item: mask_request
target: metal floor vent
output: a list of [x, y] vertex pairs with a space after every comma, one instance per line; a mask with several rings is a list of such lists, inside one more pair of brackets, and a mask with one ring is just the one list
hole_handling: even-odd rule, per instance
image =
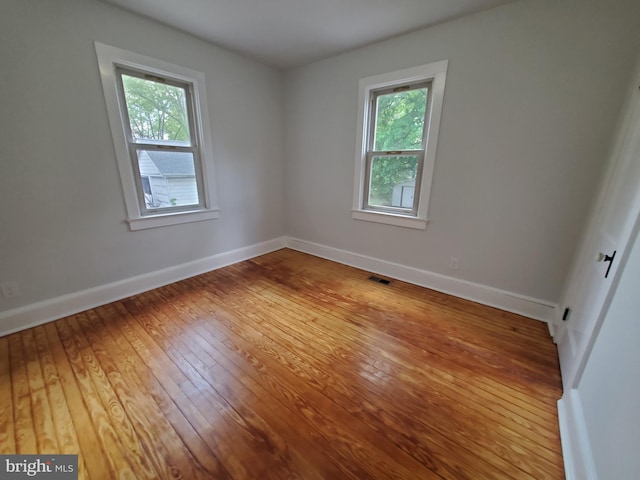
[[391, 281], [383, 278], [381, 278], [373, 275], [368, 278], [368, 279], [372, 281], [386, 285], [388, 285], [392, 282]]

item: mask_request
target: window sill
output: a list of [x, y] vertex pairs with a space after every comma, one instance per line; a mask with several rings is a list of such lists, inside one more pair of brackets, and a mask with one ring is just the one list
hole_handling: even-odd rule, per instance
[[215, 209], [210, 209], [206, 210], [201, 210], [154, 215], [150, 216], [128, 219], [127, 222], [131, 231], [161, 227], [179, 224], [189, 223], [215, 219], [219, 218], [219, 210]]
[[361, 210], [352, 210], [352, 218], [358, 220], [374, 222], [409, 228], [416, 229], [425, 230], [428, 220], [419, 218], [387, 213]]

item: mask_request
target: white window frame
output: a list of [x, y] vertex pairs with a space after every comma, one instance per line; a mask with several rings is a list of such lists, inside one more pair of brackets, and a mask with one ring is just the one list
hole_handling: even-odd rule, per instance
[[[127, 213], [127, 222], [131, 231], [213, 219], [219, 217], [214, 171], [210, 123], [207, 108], [205, 75], [201, 72], [136, 53], [95, 42], [95, 46], [113, 141], [123, 190]], [[194, 156], [196, 175], [200, 175], [201, 181], [198, 187], [200, 205], [159, 210], [147, 209], [140, 191], [141, 179], [138, 171], [135, 150], [131, 146], [128, 117], [118, 78], [117, 69], [138, 72], [166, 79], [175, 82], [188, 85], [187, 91], [192, 95], [192, 108], [190, 113], [195, 128], [191, 138], [197, 150]]]
[[[448, 60], [428, 64], [364, 78], [360, 80], [359, 87], [357, 137], [352, 218], [361, 220], [417, 229], [426, 229], [430, 193], [436, 156], [438, 135], [441, 117]], [[416, 181], [417, 208], [408, 211], [399, 209], [395, 212], [391, 209], [367, 209], [368, 185], [368, 161], [367, 157], [370, 137], [373, 133], [372, 120], [374, 116], [372, 109], [372, 96], [381, 90], [424, 82], [431, 82], [425, 125], [424, 154], [421, 171]]]

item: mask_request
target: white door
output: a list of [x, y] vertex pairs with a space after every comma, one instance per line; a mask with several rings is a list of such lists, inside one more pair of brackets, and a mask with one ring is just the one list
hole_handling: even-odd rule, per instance
[[640, 211], [640, 92], [636, 83], [621, 127], [613, 151], [607, 179], [599, 198], [597, 208], [590, 225], [586, 242], [577, 267], [571, 278], [571, 283], [562, 305], [570, 309], [566, 321], [560, 326], [557, 337], [564, 390], [576, 387], [600, 326], [601, 321], [610, 300], [609, 294], [620, 260], [625, 254]]

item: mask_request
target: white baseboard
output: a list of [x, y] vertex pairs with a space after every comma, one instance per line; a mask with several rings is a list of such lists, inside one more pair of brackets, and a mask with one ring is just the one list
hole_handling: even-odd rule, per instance
[[554, 341], [554, 343], [557, 343], [556, 338], [557, 327], [556, 326], [553, 322], [553, 319], [547, 321], [549, 333], [551, 337]]
[[563, 456], [566, 480], [597, 480], [597, 475], [593, 461], [585, 420], [578, 391], [571, 388], [558, 402], [558, 413]]
[[289, 237], [281, 237], [275, 239], [134, 277], [28, 305], [0, 313], [0, 336], [2, 336], [102, 305], [190, 277], [242, 261], [286, 247], [341, 263], [449, 294], [546, 322], [550, 325], [557, 306], [551, 303], [439, 274], [366, 256], [343, 250]]
[[280, 249], [286, 247], [286, 237], [281, 237], [272, 240], [233, 250], [190, 262], [119, 281], [28, 305], [0, 313], [0, 336], [6, 335], [105, 304], [181, 280]]
[[503, 310], [519, 314], [531, 318], [546, 322], [551, 326], [557, 306], [553, 303], [486, 286], [450, 277], [436, 273], [378, 259], [343, 250], [289, 237], [286, 244], [289, 248], [358, 268], [459, 297]]

